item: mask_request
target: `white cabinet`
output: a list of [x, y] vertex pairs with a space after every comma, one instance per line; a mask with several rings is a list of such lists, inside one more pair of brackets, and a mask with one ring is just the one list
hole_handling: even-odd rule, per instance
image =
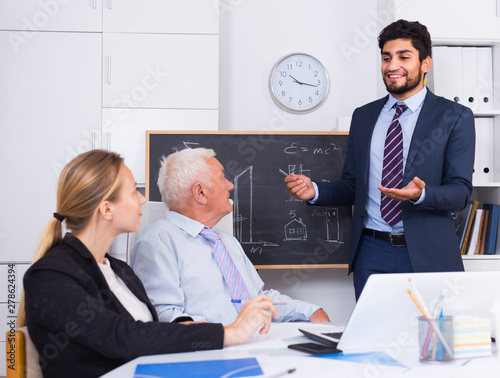
[[101, 121], [101, 35], [94, 33], [39, 33], [18, 53], [11, 48], [7, 31], [0, 31], [0, 83], [0, 102], [2, 109], [0, 116], [1, 133], [0, 144], [0, 161], [2, 165], [2, 215], [0, 219], [0, 253], [3, 261], [30, 262], [33, 258], [39, 236], [48, 221], [56, 210], [56, 195], [57, 181], [62, 167], [77, 154], [89, 150], [99, 142], [98, 137]]
[[104, 32], [152, 33], [210, 34], [218, 34], [219, 27], [218, 8], [218, 1], [208, 0], [123, 0], [117, 1], [103, 0], [103, 28]]
[[103, 107], [122, 108], [173, 108], [218, 109], [218, 35], [188, 35], [105, 33], [103, 37]]
[[488, 40], [500, 37], [500, 4], [498, 0], [481, 0], [475, 1], [463, 0], [379, 0], [379, 18], [385, 21], [392, 16], [392, 20], [405, 19], [412, 21], [418, 21], [427, 26], [433, 40]]
[[204, 34], [148, 34], [126, 33], [103, 33], [103, 104], [102, 133], [103, 147], [122, 154], [133, 173], [138, 185], [144, 185], [146, 159], [145, 138], [146, 130], [216, 130], [218, 126], [218, 95], [219, 81], [218, 66], [219, 60], [218, 35]]
[[464, 256], [463, 260], [465, 271], [500, 271], [500, 258], [496, 255], [491, 256], [493, 257], [482, 255], [477, 256]]
[[75, 1], [61, 0], [0, 0], [0, 30], [10, 30], [9, 37], [11, 44], [21, 46], [32, 38], [36, 38], [37, 33], [26, 33], [21, 31], [29, 31], [33, 32], [44, 31], [80, 31], [97, 32], [102, 31], [102, 0], [79, 0]]
[[[146, 157], [146, 130], [175, 130], [184, 131], [191, 130], [206, 131], [218, 129], [218, 110], [171, 109], [125, 109], [116, 108], [112, 109], [103, 109], [102, 115], [103, 133], [103, 146], [110, 150], [119, 152], [125, 159], [125, 164], [131, 169], [138, 186], [144, 186], [146, 181], [145, 177]], [[171, 151], [165, 151], [166, 155]]]

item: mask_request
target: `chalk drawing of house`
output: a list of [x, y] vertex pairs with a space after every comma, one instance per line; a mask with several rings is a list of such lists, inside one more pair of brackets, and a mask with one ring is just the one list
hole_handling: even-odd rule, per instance
[[302, 219], [296, 220], [298, 219], [294, 219], [284, 226], [285, 238], [285, 240], [307, 240], [307, 229], [306, 225], [302, 222]]

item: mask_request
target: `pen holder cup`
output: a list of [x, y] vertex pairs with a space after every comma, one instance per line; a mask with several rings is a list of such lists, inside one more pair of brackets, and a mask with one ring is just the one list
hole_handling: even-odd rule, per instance
[[419, 342], [420, 362], [450, 362], [454, 360], [454, 345], [453, 322], [453, 317], [449, 316], [438, 318], [429, 318], [419, 317]]

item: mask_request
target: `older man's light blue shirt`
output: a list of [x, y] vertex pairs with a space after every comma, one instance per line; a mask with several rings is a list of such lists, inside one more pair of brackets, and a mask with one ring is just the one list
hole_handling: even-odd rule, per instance
[[[221, 272], [213, 256], [210, 243], [199, 234], [205, 225], [172, 211], [167, 211], [164, 218], [152, 224], [145, 232], [131, 250], [131, 266], [143, 283], [150, 299], [157, 311], [160, 321], [170, 322], [179, 317], [188, 316], [197, 321], [217, 322], [226, 325], [234, 322], [238, 314]], [[295, 300], [274, 290], [263, 290], [264, 284], [254, 267], [245, 254], [238, 240], [231, 235], [221, 231], [215, 230], [220, 237], [245, 283], [252, 298], [262, 292], [271, 297], [275, 303], [289, 303], [277, 306], [280, 317], [277, 321], [307, 320], [320, 307], [301, 301]]]

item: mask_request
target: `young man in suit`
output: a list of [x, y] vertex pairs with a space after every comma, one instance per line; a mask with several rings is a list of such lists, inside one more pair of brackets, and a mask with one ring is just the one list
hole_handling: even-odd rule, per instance
[[374, 273], [453, 271], [464, 270], [451, 212], [465, 208], [472, 191], [472, 177], [475, 149], [474, 117], [470, 109], [433, 94], [424, 85], [424, 77], [431, 67], [431, 39], [426, 27], [418, 22], [399, 20], [386, 27], [378, 36], [382, 60], [381, 73], [389, 95], [355, 110], [352, 117], [347, 155], [341, 179], [333, 183], [316, 183], [301, 175], [292, 175], [285, 179], [288, 191], [296, 198], [309, 201], [316, 205], [354, 205], [349, 262], [349, 273], [353, 272], [356, 298], [358, 298], [369, 276]]

